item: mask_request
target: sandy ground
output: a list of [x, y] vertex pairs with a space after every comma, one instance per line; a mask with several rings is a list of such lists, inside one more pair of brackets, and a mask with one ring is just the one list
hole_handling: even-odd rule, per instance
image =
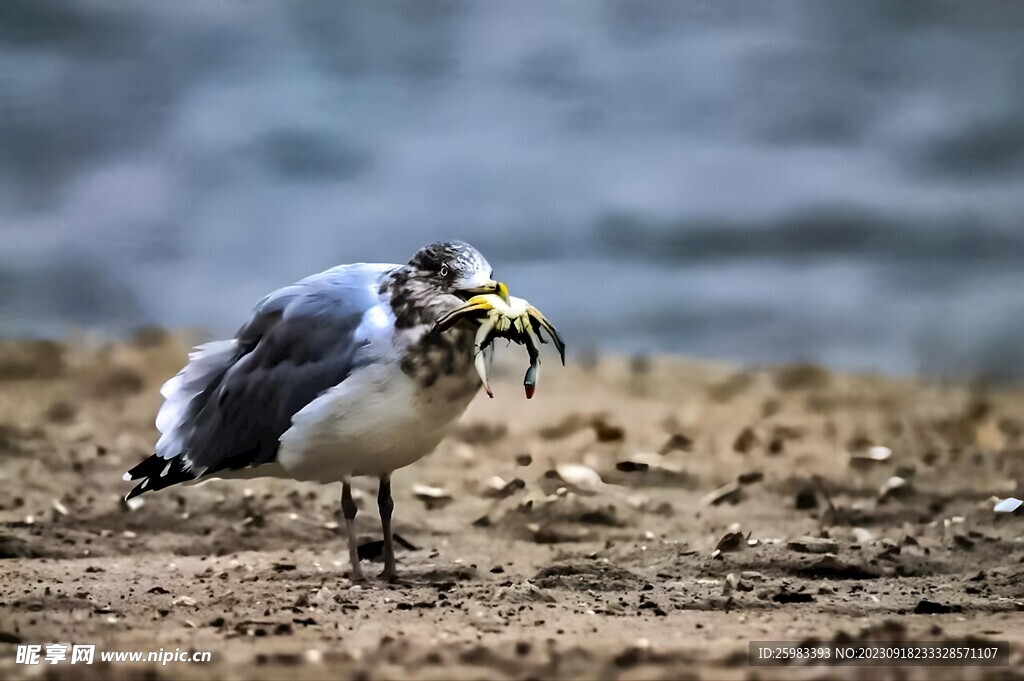
[[[1024, 624], [1024, 515], [993, 515], [990, 496], [1021, 495], [1017, 481], [1024, 480], [1024, 393], [977, 386], [833, 375], [810, 366], [755, 370], [670, 359], [597, 359], [560, 368], [549, 358], [535, 400], [523, 398], [519, 352], [503, 352], [518, 363], [495, 383], [497, 399], [477, 398], [459, 429], [434, 455], [395, 476], [397, 531], [410, 547], [398, 553], [404, 583], [352, 585], [338, 515], [340, 488], [274, 480], [220, 481], [148, 495], [139, 509], [124, 506], [121, 473], [152, 450], [159, 384], [179, 368], [187, 348], [181, 337], [152, 331], [128, 343], [9, 344], [0, 346], [0, 673], [2, 678], [650, 678], [1023, 678]], [[1012, 641], [1010, 668], [750, 668], [746, 642], [847, 637], [889, 640], [975, 637]], [[99, 650], [211, 650], [212, 663], [16, 666], [17, 643], [96, 643]], [[359, 524], [368, 557], [380, 552], [372, 484], [361, 487]], [[869, 460], [872, 445], [892, 448], [887, 462]], [[429, 495], [413, 493], [416, 484], [443, 488]]]

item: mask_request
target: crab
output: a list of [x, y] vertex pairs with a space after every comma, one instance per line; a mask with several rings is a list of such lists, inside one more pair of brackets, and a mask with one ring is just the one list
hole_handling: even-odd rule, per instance
[[431, 328], [432, 333], [444, 332], [463, 319], [473, 319], [480, 323], [475, 340], [474, 353], [474, 364], [489, 398], [494, 396], [489, 384], [484, 350], [498, 337], [526, 346], [531, 364], [525, 373], [524, 386], [527, 399], [532, 399], [535, 393], [540, 359], [539, 345], [547, 343], [541, 331], [545, 331], [558, 350], [563, 366], [565, 362], [565, 345], [555, 328], [540, 311], [524, 299], [508, 295], [507, 289], [503, 288], [497, 293], [481, 294], [467, 300], [465, 304], [439, 318]]

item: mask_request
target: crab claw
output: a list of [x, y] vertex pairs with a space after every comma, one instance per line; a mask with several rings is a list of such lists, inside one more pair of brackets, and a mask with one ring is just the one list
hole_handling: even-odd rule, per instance
[[537, 363], [531, 363], [530, 367], [527, 370], [524, 380], [525, 395], [527, 399], [532, 399], [535, 393], [536, 387], [538, 367]]
[[447, 331], [463, 318], [479, 311], [488, 311], [493, 307], [487, 295], [478, 295], [470, 299], [463, 305], [447, 313], [436, 320], [430, 330], [431, 334]]
[[541, 343], [545, 342], [540, 332], [542, 328], [547, 332], [559, 352], [562, 364], [565, 365], [565, 352], [566, 348], [564, 342], [551, 322], [535, 307], [529, 306], [526, 310], [530, 317], [533, 329]]

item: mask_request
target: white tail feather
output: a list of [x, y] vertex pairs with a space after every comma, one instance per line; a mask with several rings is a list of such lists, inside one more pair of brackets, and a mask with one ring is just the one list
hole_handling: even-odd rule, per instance
[[156, 453], [163, 458], [169, 459], [181, 454], [189, 424], [186, 422], [191, 401], [206, 389], [214, 378], [225, 369], [235, 354], [237, 346], [237, 340], [223, 340], [212, 342], [199, 346], [189, 355], [190, 361], [181, 371], [162, 386], [161, 393], [166, 399], [156, 418], [156, 426], [162, 434], [156, 446]]

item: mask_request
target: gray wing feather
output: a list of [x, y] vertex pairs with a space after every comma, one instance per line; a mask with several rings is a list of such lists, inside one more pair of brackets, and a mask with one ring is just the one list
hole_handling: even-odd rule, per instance
[[274, 461], [282, 434], [290, 427], [292, 416], [326, 390], [338, 385], [372, 355], [366, 351], [370, 338], [359, 330], [367, 311], [380, 304], [379, 287], [382, 276], [397, 265], [358, 264], [337, 267], [281, 289], [263, 299], [232, 341], [221, 341], [198, 348], [185, 369], [163, 387], [165, 402], [157, 421], [162, 434], [157, 453], [128, 472], [128, 479], [145, 479], [129, 496], [226, 469], [238, 469]]
[[261, 302], [249, 322], [237, 334], [241, 356], [225, 373], [196, 415], [186, 454], [194, 471], [203, 472], [265, 464], [275, 459], [281, 435], [290, 427], [292, 416], [322, 393], [342, 382], [360, 363], [359, 353], [370, 340], [357, 332], [367, 311], [380, 302], [378, 289], [381, 275], [393, 266], [357, 265], [335, 268], [273, 293]]

